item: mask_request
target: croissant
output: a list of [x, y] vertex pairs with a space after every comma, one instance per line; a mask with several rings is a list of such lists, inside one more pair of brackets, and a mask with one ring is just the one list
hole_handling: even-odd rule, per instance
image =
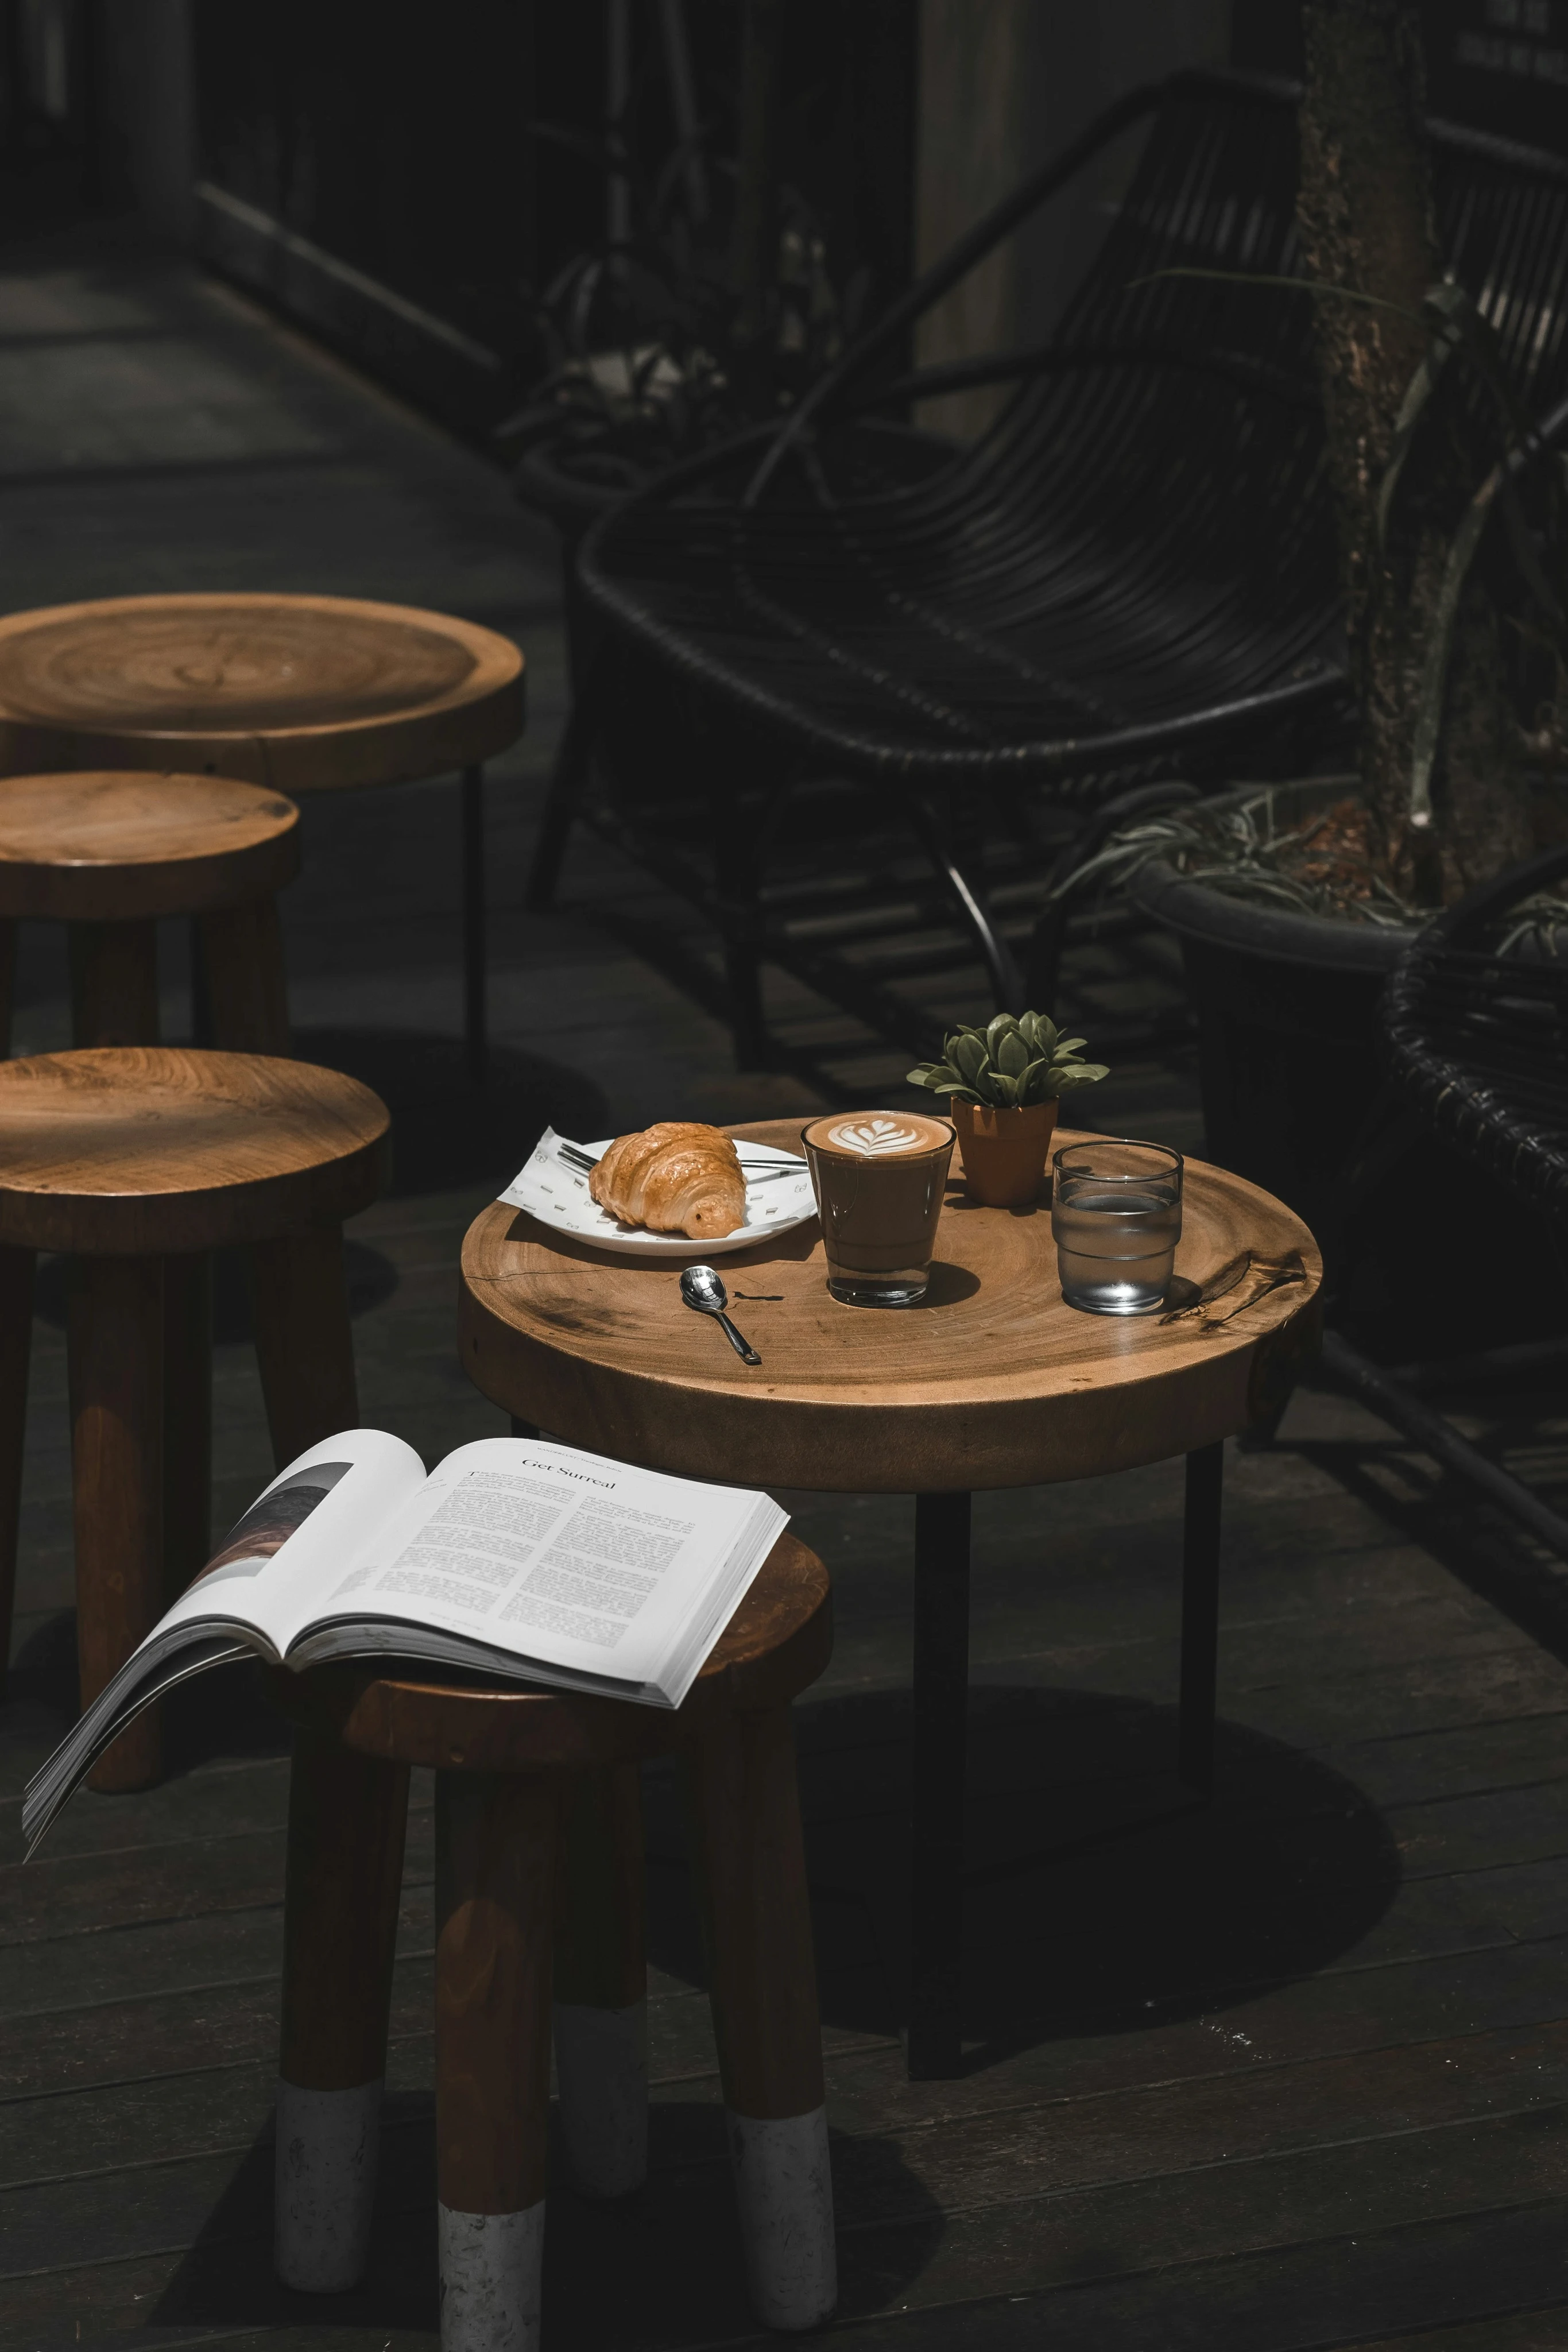
[[623, 1223], [660, 1232], [683, 1232], [695, 1240], [716, 1239], [737, 1230], [745, 1222], [746, 1185], [733, 1142], [716, 1128], [695, 1121], [660, 1122], [643, 1131], [615, 1139], [589, 1174], [590, 1192], [595, 1202]]

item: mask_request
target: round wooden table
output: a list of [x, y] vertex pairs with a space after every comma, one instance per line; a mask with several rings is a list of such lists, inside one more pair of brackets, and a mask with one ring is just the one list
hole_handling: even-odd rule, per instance
[[[495, 1203], [468, 1230], [461, 1259], [460, 1346], [469, 1377], [517, 1422], [595, 1451], [680, 1475], [744, 1485], [916, 1495], [913, 1959], [909, 2053], [912, 2074], [956, 2071], [971, 1491], [1073, 1479], [1186, 1455], [1180, 1754], [1182, 1777], [1205, 1796], [1211, 1783], [1222, 1441], [1274, 1412], [1317, 1348], [1322, 1262], [1308, 1229], [1279, 1202], [1230, 1172], [1188, 1160], [1176, 1286], [1166, 1316], [1123, 1318], [1081, 1314], [1061, 1302], [1048, 1205], [1006, 1213], [969, 1202], [956, 1156], [925, 1304], [896, 1313], [841, 1307], [829, 1296], [817, 1223], [721, 1262], [737, 1321], [762, 1358], [756, 1370], [741, 1365], [715, 1325], [682, 1307], [676, 1283], [683, 1260], [635, 1263], [554, 1235], [525, 1213]], [[800, 1122], [773, 1121], [730, 1129], [735, 1136], [798, 1150]]]
[[289, 794], [397, 783], [455, 769], [462, 772], [465, 1017], [470, 1057], [477, 1076], [486, 1053], [483, 762], [517, 740], [524, 726], [523, 656], [510, 641], [473, 623], [419, 609], [327, 596], [218, 592], [119, 598], [14, 614], [0, 619], [0, 772], [145, 768], [219, 773]]

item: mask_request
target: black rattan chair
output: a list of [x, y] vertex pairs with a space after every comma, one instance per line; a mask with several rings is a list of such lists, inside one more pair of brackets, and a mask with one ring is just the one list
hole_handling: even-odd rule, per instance
[[[1129, 96], [959, 243], [811, 394], [786, 425], [681, 469], [613, 509], [584, 540], [578, 577], [606, 630], [558, 767], [529, 896], [546, 903], [597, 751], [607, 782], [595, 814], [635, 854], [660, 864], [658, 810], [636, 806], [637, 738], [613, 740], [637, 665], [677, 689], [695, 741], [709, 729], [725, 746], [708, 805], [713, 880], [694, 885], [690, 862], [664, 866], [725, 928], [739, 1042], [755, 1051], [761, 1032], [756, 961], [783, 951], [761, 886], [789, 797], [825, 777], [855, 779], [883, 821], [891, 814], [916, 833], [980, 949], [998, 1004], [1017, 998], [1018, 971], [985, 906], [984, 850], [999, 842], [1009, 865], [1042, 852], [1030, 818], [1042, 798], [1084, 812], [1160, 776], [1212, 777], [1289, 737], [1286, 763], [1300, 772], [1302, 730], [1343, 698], [1334, 556], [1306, 299], [1287, 289], [1168, 274], [1173, 268], [1289, 275], [1295, 269], [1295, 86], [1263, 77], [1188, 72]], [[1050, 346], [862, 388], [919, 316], [1115, 139], [1146, 120], [1143, 152], [1099, 257]], [[1568, 250], [1568, 164], [1436, 125], [1446, 247], [1501, 330], [1522, 389], [1539, 409], [1560, 394], [1568, 372], [1561, 304]], [[867, 408], [987, 381], [1019, 385], [997, 427], [914, 486], [842, 489], [840, 448]]]
[[[1495, 950], [1511, 909], [1568, 874], [1568, 844], [1560, 844], [1476, 891], [1422, 931], [1389, 979], [1380, 1013], [1390, 1088], [1383, 1117], [1364, 1136], [1351, 1171], [1351, 1188], [1372, 1184], [1418, 1139], [1434, 1134], [1479, 1169], [1507, 1194], [1541, 1218], [1543, 1245], [1555, 1248], [1559, 1268], [1568, 1273], [1568, 960], [1531, 951], [1529, 939], [1507, 955]], [[1568, 1559], [1568, 1521], [1479, 1452], [1421, 1400], [1421, 1390], [1482, 1385], [1490, 1379], [1561, 1367], [1568, 1360], [1568, 1339], [1521, 1343], [1443, 1365], [1416, 1365], [1394, 1373], [1374, 1364], [1341, 1335], [1332, 1332], [1323, 1340], [1324, 1369], [1418, 1445], [1487, 1495], [1560, 1555]]]

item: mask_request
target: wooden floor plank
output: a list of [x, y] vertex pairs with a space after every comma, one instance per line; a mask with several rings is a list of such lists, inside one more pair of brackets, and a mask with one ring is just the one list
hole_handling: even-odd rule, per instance
[[[1385, 2291], [1391, 2269], [1414, 2287], [1413, 2239], [1430, 2265], [1444, 2226], [1476, 2313], [1523, 2299], [1560, 2300], [1568, 2274], [1563, 2223], [1568, 2115], [1550, 2108], [1536, 2116], [1088, 2190], [956, 2210], [925, 2204], [890, 2149], [881, 2183], [887, 2216], [841, 2221], [841, 2316], [860, 2318], [1010, 2296], [1051, 2297], [1034, 2323], [1054, 2327], [1058, 2307], [1096, 2284], [1124, 2284], [1123, 2304], [1150, 2309], [1149, 2280], [1167, 2315], [1199, 2265], [1224, 2264], [1217, 2299], [1211, 2273], [1203, 2305], [1212, 2325], [1238, 2284], [1239, 2258], [1267, 2256], [1247, 2283], [1254, 2344], [1354, 2341], [1410, 2311], [1409, 2296], [1391, 2307]], [[70, 2269], [47, 2268], [7, 2280], [0, 2346], [18, 2345], [66, 2312], [82, 2320], [84, 2341], [131, 2322], [238, 2326], [303, 2311], [287, 2306], [267, 2273], [268, 2151], [263, 2147], [226, 2169], [192, 2166], [101, 2218], [105, 2250], [145, 2230], [205, 2216], [203, 2236], [190, 2252], [150, 2247]], [[568, 2195], [551, 2201], [553, 2268], [569, 2297], [573, 2344], [637, 2347], [707, 2342], [751, 2333], [739, 2281], [719, 2117], [713, 2116], [711, 2157], [697, 2165], [655, 2166], [647, 2191], [619, 2212], [585, 2210]], [[428, 2249], [431, 2158], [427, 2135], [413, 2120], [385, 2134], [379, 2246], [365, 2289], [341, 2307], [344, 2318], [429, 2308], [434, 2266]], [[1342, 2315], [1338, 2336], [1300, 2334], [1301, 2281], [1333, 2294]], [[1417, 2295], [1433, 2319], [1464, 2315], [1449, 2275], [1444, 2306]], [[1542, 2212], [1550, 2212], [1556, 2241], [1542, 2246]], [[625, 2272], [632, 2243], [643, 2258], [630, 2282]], [[11, 2242], [47, 2250], [44, 2232]], [[1354, 2263], [1370, 2240], [1376, 2264]], [[1511, 2246], [1511, 2269], [1490, 2267]]]

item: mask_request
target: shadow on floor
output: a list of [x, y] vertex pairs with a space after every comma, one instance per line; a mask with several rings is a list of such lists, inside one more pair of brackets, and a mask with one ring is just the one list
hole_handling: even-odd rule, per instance
[[[651, 2115], [649, 2180], [644, 2189], [612, 2204], [592, 2203], [552, 2184], [546, 2239], [543, 2341], [590, 2352], [731, 2341], [756, 2329], [747, 2305], [721, 2109], [715, 2104], [678, 2098], [655, 2103]], [[353, 2294], [316, 2299], [279, 2286], [270, 2271], [273, 2146], [268, 2133], [246, 2154], [203, 2231], [147, 2318], [149, 2328], [307, 2326], [315, 2331], [374, 2326], [434, 2329], [437, 2324], [434, 2121], [428, 2095], [390, 2097], [383, 2126], [376, 2227], [366, 2281]], [[877, 2307], [919, 2273], [945, 2227], [940, 2211], [887, 2141], [856, 2138], [854, 2168], [903, 2223], [893, 2257], [881, 2235], [873, 2258], [850, 2236], [841, 2249], [841, 2312]], [[551, 2155], [551, 2184], [564, 2179], [559, 2147]]]
[[[1238, 1725], [1219, 1725], [1216, 1800], [1202, 1809], [1175, 1778], [1176, 1712], [1137, 1699], [1030, 1687], [992, 1686], [970, 1694], [964, 2028], [977, 2068], [1013, 2050], [1081, 2032], [1135, 2030], [1249, 2000], [1271, 1985], [1322, 1969], [1359, 1942], [1390, 1906], [1401, 1880], [1398, 1850], [1376, 1810], [1354, 1784], [1320, 1762]], [[907, 1976], [909, 1694], [894, 1690], [804, 1704], [795, 1711], [824, 2022], [835, 2027], [891, 2033], [904, 2014]], [[651, 1960], [687, 1982], [705, 1980], [686, 1870], [685, 1817], [674, 1772], [647, 1778]]]

